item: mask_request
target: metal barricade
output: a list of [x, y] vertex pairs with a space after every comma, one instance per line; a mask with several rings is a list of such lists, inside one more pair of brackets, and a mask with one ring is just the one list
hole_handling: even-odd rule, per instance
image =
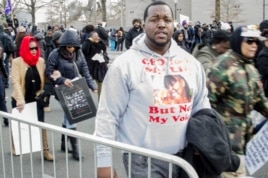
[[[177, 165], [183, 169], [187, 173], [190, 178], [199, 178], [192, 166], [183, 159], [176, 156], [163, 153], [147, 149], [97, 137], [93, 135], [77, 131], [66, 129], [50, 124], [39, 122], [29, 122], [15, 117], [8, 113], [0, 112], [0, 117], [8, 118], [10, 122], [9, 127], [7, 128], [0, 127], [0, 148], [1, 152], [0, 157], [0, 177], [5, 178], [15, 178], [19, 177], [34, 178], [38, 177], [49, 178], [69, 178], [78, 177], [82, 178], [86, 177], [89, 178], [97, 176], [96, 144], [100, 144], [108, 146], [112, 148], [112, 157], [113, 163], [112, 167], [117, 170], [118, 177], [127, 177], [120, 157], [122, 156], [122, 149], [130, 154], [137, 154], [148, 157], [148, 178], [150, 178], [150, 169], [151, 159], [158, 159], [169, 163], [169, 178], [171, 178], [172, 165]], [[12, 134], [11, 129], [12, 121], [17, 121], [19, 125], [22, 124], [26, 124], [29, 128], [33, 126], [39, 128], [39, 130], [46, 129], [49, 136], [49, 147], [53, 149], [50, 150], [54, 157], [54, 162], [48, 162], [43, 160], [43, 151], [36, 152], [32, 152], [25, 154], [20, 154], [20, 156], [14, 156], [12, 153]], [[56, 140], [62, 133], [66, 140], [69, 136], [78, 138], [78, 144], [80, 159], [79, 161], [72, 160], [68, 152], [68, 142], [64, 142], [66, 147], [65, 153], [60, 153], [54, 146], [59, 144]], [[30, 144], [36, 144], [37, 143], [31, 143], [32, 134], [30, 128], [29, 130]], [[23, 138], [20, 137], [19, 142], [21, 143]], [[43, 148], [41, 143], [41, 150]]]

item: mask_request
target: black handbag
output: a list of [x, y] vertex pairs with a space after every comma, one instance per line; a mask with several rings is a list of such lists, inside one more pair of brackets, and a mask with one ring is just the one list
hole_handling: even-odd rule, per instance
[[106, 63], [104, 62], [105, 63], [100, 63], [96, 64], [93, 71], [93, 75], [92, 77], [100, 82], [103, 82], [103, 80], [105, 76], [107, 71], [108, 71], [108, 67]]
[[42, 90], [42, 92], [37, 96], [35, 98], [36, 101], [38, 106], [43, 107], [45, 107], [49, 105], [49, 95], [46, 94], [44, 90]]
[[103, 57], [105, 61], [105, 63], [109, 63], [110, 58], [109, 57], [107, 53], [103, 52]]
[[44, 88], [43, 89], [45, 94], [48, 95], [54, 95], [55, 96], [56, 95], [55, 91], [54, 86], [52, 83], [48, 83], [48, 82], [44, 84]]

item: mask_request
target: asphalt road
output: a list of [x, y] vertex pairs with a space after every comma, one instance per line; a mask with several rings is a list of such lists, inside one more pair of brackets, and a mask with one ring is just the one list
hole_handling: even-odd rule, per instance
[[[53, 134], [54, 140], [53, 140], [50, 131], [48, 134], [49, 143], [49, 147], [52, 151], [53, 142], [55, 152], [54, 156], [55, 160], [55, 166], [52, 162], [44, 161], [44, 175], [42, 172], [41, 165], [41, 152], [37, 152], [33, 153], [32, 164], [30, 158], [30, 154], [25, 154], [22, 156], [18, 156], [11, 158], [10, 149], [9, 132], [9, 128], [2, 125], [3, 132], [4, 154], [2, 155], [2, 150], [0, 147], [0, 178], [4, 178], [4, 173], [6, 174], [6, 178], [12, 177], [12, 170], [11, 163], [13, 160], [14, 166], [14, 178], [23, 177], [28, 178], [32, 177], [31, 172], [33, 172], [33, 178], [38, 178], [42, 177], [47, 178], [55, 177], [60, 178], [75, 178], [79, 177], [88, 178], [94, 177], [95, 173], [94, 168], [94, 155], [93, 144], [88, 143], [84, 141], [81, 141], [81, 147], [83, 159], [81, 169], [78, 161], [73, 160], [71, 154], [69, 154], [66, 160], [65, 153], [60, 151], [61, 138], [61, 134], [55, 133]], [[63, 114], [62, 109], [57, 100], [51, 96], [50, 103], [51, 112], [45, 112], [45, 122], [54, 125], [61, 127], [62, 123]], [[81, 122], [77, 124], [77, 130], [85, 133], [92, 134], [94, 131], [95, 118], [92, 118]], [[119, 150], [115, 150], [113, 155], [115, 166], [120, 177], [126, 177], [122, 162], [121, 153]], [[10, 82], [10, 87], [6, 89], [7, 103], [8, 111], [11, 112], [11, 98], [12, 86]], [[97, 94], [91, 93], [94, 101], [97, 106], [98, 103], [97, 98]], [[111, 61], [119, 54], [115, 52], [110, 55]], [[5, 165], [5, 171], [2, 169]], [[3, 164], [3, 156], [4, 157], [4, 166]], [[56, 173], [53, 172], [55, 167]], [[31, 163], [33, 166], [32, 170], [31, 168]], [[22, 160], [22, 167], [20, 164]]]
[[[36, 152], [33, 154], [33, 158], [32, 162], [34, 175], [33, 177], [38, 178], [42, 177], [48, 178], [52, 177], [63, 178], [69, 177], [72, 178], [80, 177], [80, 166], [78, 161], [73, 160], [71, 154], [68, 155], [68, 164], [65, 156], [65, 152], [61, 152], [60, 148], [61, 140], [61, 134], [55, 132], [53, 135], [54, 140], [52, 141], [51, 133], [48, 131], [49, 147], [52, 152], [52, 142], [54, 145], [55, 152], [54, 156], [55, 160], [55, 166], [52, 162], [44, 161], [44, 174], [42, 173], [41, 166], [41, 152]], [[84, 141], [81, 141], [81, 147], [83, 159], [82, 164], [81, 176], [84, 178], [89, 178], [94, 177], [94, 155], [93, 144], [88, 143]], [[61, 108], [58, 102], [53, 96], [50, 100], [50, 106], [52, 110], [51, 112], [45, 112], [45, 122], [51, 124], [61, 127], [62, 123], [63, 113]], [[12, 177], [11, 171], [12, 171], [11, 163], [9, 137], [9, 128], [3, 126], [3, 136], [5, 164], [6, 168], [5, 167], [6, 178]], [[77, 130], [85, 133], [92, 134], [94, 130], [94, 126], [95, 118], [91, 118], [91, 119], [80, 122], [77, 126]], [[30, 154], [24, 154], [22, 157], [22, 163], [23, 177], [30, 178], [31, 176], [31, 163]], [[122, 165], [122, 161], [120, 151], [115, 151], [114, 160], [118, 168], [117, 167], [118, 172], [121, 176], [119, 177], [126, 177]], [[15, 178], [21, 177], [21, 172], [20, 161], [21, 156], [13, 157], [14, 169]], [[4, 177], [3, 165], [2, 160], [2, 156], [0, 153], [0, 178]], [[9, 111], [11, 111], [10, 105], [10, 97], [8, 97], [7, 100], [7, 104], [9, 107]], [[97, 94], [92, 93], [95, 102], [97, 105]], [[8, 96], [9, 96], [12, 89], [10, 88], [6, 90]], [[54, 174], [54, 165], [56, 169], [56, 174]], [[67, 167], [69, 171], [67, 173]]]
[[[0, 148], [0, 178], [4, 177], [4, 172], [7, 178], [12, 177], [12, 170], [11, 163], [13, 160], [14, 166], [14, 172], [15, 178], [20, 177], [31, 178], [29, 177], [40, 178], [40, 177], [47, 178], [55, 177], [60, 178], [64, 178], [68, 177], [73, 178], [79, 177], [88, 178], [94, 177], [95, 173], [94, 168], [94, 155], [93, 144], [87, 143], [81, 140], [81, 146], [83, 158], [82, 165], [80, 171], [80, 165], [78, 161], [73, 160], [71, 154], [69, 154], [66, 160], [65, 153], [60, 151], [61, 135], [56, 133], [54, 135], [54, 140], [52, 140], [51, 133], [49, 133], [49, 146], [52, 150], [52, 142], [54, 145], [55, 154], [54, 155], [55, 159], [54, 163], [45, 161], [44, 164], [44, 174], [42, 173], [41, 166], [41, 157], [40, 152], [33, 153], [33, 158], [31, 163], [30, 155], [26, 154], [22, 156], [13, 157], [12, 160], [10, 156], [9, 143], [9, 131], [8, 127], [2, 126], [3, 132], [4, 153], [1, 154], [3, 148]], [[51, 112], [45, 112], [45, 122], [61, 127], [62, 120], [63, 114], [62, 110], [58, 102], [52, 97], [50, 101], [51, 102], [50, 106], [52, 110]], [[95, 118], [90, 119], [79, 123], [78, 124], [77, 130], [86, 133], [91, 134], [94, 132], [94, 128]], [[122, 178], [126, 177], [122, 162], [120, 150], [116, 150], [113, 157], [115, 166], [117, 170], [119, 177]], [[268, 165], [266, 165], [255, 174], [253, 176], [257, 178], [268, 178]], [[12, 87], [10, 84], [10, 88], [6, 90], [7, 100], [7, 104], [9, 112], [11, 111], [11, 103], [10, 98]], [[110, 52], [111, 61], [119, 54], [114, 52], [112, 53]], [[92, 92], [92, 96], [96, 105], [97, 105], [97, 94], [93, 93]], [[4, 155], [5, 159], [5, 171], [3, 169], [3, 163], [2, 159]], [[23, 170], [23, 175], [22, 177], [21, 170]], [[20, 165], [21, 161], [23, 163], [21, 167]], [[31, 169], [31, 165], [33, 165], [33, 169]], [[54, 173], [54, 169], [56, 170], [56, 174]], [[33, 176], [30, 174], [34, 172]]]

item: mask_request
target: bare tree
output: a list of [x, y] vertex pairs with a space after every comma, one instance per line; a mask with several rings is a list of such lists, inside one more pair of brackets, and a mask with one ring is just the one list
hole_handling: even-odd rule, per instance
[[102, 20], [103, 22], [107, 22], [106, 15], [106, 0], [101, 0], [102, 12]]
[[78, 9], [83, 9], [82, 5], [80, 1], [72, 1], [68, 6], [67, 5], [65, 10], [68, 14], [67, 15], [67, 20], [70, 21], [78, 20], [81, 15], [82, 15], [83, 11], [82, 11]]
[[110, 4], [110, 13], [109, 15], [110, 19], [118, 19], [122, 18], [121, 15], [121, 13], [125, 11], [125, 0], [123, 0], [123, 5], [121, 1], [114, 2]]
[[[18, 11], [22, 10], [21, 5], [20, 7], [20, 2], [18, 0], [14, 0], [13, 2], [12, 0], [11, 6], [12, 4], [12, 9], [11, 14], [12, 16], [18, 12]], [[2, 3], [0, 3], [0, 8], [4, 10], [6, 6], [6, 0], [2, 0]]]
[[239, 13], [240, 14], [242, 10], [240, 7], [241, 7], [239, 0], [215, 0], [215, 8], [215, 12], [214, 10], [211, 14], [211, 18], [215, 18], [214, 19], [226, 22], [232, 21], [233, 22], [242, 22], [245, 20], [240, 19]]
[[57, 24], [61, 22], [59, 22], [60, 18], [59, 10], [61, 7], [60, 1], [55, 1], [54, 1], [52, 6], [52, 4], [48, 7], [46, 9], [47, 20], [48, 24]]
[[231, 21], [236, 22], [242, 22], [242, 21], [239, 17], [240, 12], [241, 14], [242, 9], [240, 8], [240, 4], [238, 0], [221, 0], [221, 20], [227, 22]]
[[30, 14], [31, 14], [32, 20], [32, 24], [36, 24], [36, 12], [41, 9], [49, 6], [51, 2], [47, 2], [46, 0], [14, 0], [14, 2], [17, 2], [19, 6], [19, 8], [24, 10]]
[[215, 20], [219, 21], [221, 18], [220, 16], [221, 12], [221, 0], [215, 0]]

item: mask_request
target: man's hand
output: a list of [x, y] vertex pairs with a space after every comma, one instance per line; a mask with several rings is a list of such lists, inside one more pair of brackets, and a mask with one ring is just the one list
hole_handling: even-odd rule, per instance
[[[112, 172], [111, 167], [101, 167], [103, 168], [98, 168], [97, 171], [97, 177], [100, 178], [111, 178], [111, 176]], [[114, 178], [118, 178], [116, 171], [115, 169], [114, 172]]]

